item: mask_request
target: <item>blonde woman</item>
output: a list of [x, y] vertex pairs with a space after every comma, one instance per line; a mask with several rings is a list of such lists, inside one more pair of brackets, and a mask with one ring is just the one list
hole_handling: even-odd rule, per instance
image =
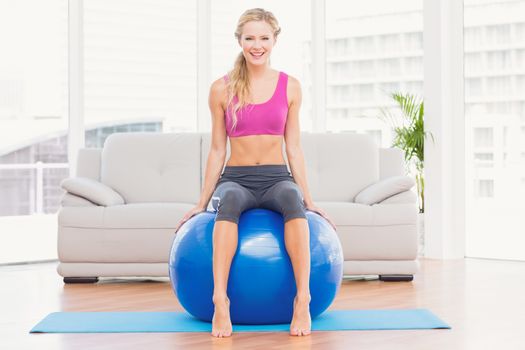
[[[213, 302], [215, 307], [212, 325], [212, 335], [216, 337], [229, 337], [232, 333], [227, 285], [231, 263], [237, 247], [238, 220], [242, 212], [250, 208], [261, 207], [280, 212], [284, 217], [285, 245], [292, 263], [297, 290], [290, 330], [291, 335], [302, 336], [310, 334], [311, 322], [309, 309], [310, 297], [309, 283], [310, 265], [309, 231], [305, 210], [315, 211], [329, 220], [325, 212], [314, 205], [308, 189], [303, 154], [300, 143], [299, 111], [301, 103], [301, 88], [297, 79], [270, 68], [270, 57], [280, 31], [277, 20], [271, 12], [257, 8], [245, 11], [238, 21], [235, 36], [242, 50], [230, 72], [213, 83], [210, 90], [209, 102], [212, 118], [212, 129], [211, 146], [207, 161], [204, 184], [199, 204], [188, 212], [180, 222], [177, 228], [194, 215], [206, 210], [210, 198], [217, 214], [213, 232], [213, 277], [214, 283]], [[228, 137], [230, 142], [231, 154], [222, 173], [225, 160]], [[286, 145], [286, 154], [291, 171], [289, 172], [282, 154], [283, 140]]]

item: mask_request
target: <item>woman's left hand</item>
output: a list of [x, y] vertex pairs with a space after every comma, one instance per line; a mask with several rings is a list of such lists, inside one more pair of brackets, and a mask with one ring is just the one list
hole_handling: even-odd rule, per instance
[[317, 213], [327, 220], [332, 226], [335, 229], [333, 230], [337, 230], [336, 226], [333, 222], [329, 217], [327, 213], [322, 209], [316, 206], [315, 204], [311, 203], [312, 204], [305, 205], [306, 209], [307, 210], [312, 211]]

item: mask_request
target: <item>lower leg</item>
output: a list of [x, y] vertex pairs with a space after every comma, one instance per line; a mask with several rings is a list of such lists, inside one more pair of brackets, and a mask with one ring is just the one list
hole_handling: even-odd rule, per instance
[[310, 333], [311, 323], [309, 310], [310, 296], [309, 282], [310, 276], [310, 247], [309, 230], [307, 220], [302, 218], [299, 218], [290, 220], [285, 223], [285, 245], [291, 260], [294, 273], [297, 290], [297, 294], [294, 303], [294, 313], [290, 329], [291, 335], [306, 335]]
[[214, 314], [212, 324], [212, 335], [218, 337], [231, 336], [232, 328], [229, 312], [229, 300], [227, 296], [227, 287], [230, 268], [233, 257], [237, 248], [238, 235], [237, 228], [237, 224], [229, 221], [216, 221], [213, 232], [213, 277], [214, 281], [213, 302], [215, 306]]
[[309, 287], [310, 271], [310, 250], [309, 229], [306, 219], [299, 218], [290, 220], [285, 224], [285, 245], [292, 264], [297, 288], [297, 297], [300, 298], [309, 297], [310, 293]]

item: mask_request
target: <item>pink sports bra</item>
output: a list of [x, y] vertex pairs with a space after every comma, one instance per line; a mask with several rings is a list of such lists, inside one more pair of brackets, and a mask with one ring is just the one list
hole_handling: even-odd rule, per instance
[[[279, 74], [277, 86], [271, 98], [266, 102], [258, 104], [248, 104], [243, 108], [239, 109], [236, 113], [237, 119], [236, 129], [232, 130], [233, 121], [232, 118], [233, 115], [232, 106], [228, 106], [225, 115], [225, 120], [226, 132], [229, 137], [236, 137], [254, 135], [284, 135], [285, 127], [288, 111], [287, 87], [288, 75], [283, 72], [279, 72]], [[233, 103], [238, 102], [236, 95], [233, 100]], [[228, 77], [223, 77], [227, 81]]]

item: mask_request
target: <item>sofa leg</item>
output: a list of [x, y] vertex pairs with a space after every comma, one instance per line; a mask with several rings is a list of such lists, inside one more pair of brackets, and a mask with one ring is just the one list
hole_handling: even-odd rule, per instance
[[64, 283], [68, 284], [81, 283], [95, 283], [99, 281], [98, 277], [64, 277], [63, 279]]
[[413, 279], [413, 275], [395, 274], [392, 274], [388, 275], [379, 275], [379, 280], [387, 282], [393, 282], [408, 281], [412, 281]]

